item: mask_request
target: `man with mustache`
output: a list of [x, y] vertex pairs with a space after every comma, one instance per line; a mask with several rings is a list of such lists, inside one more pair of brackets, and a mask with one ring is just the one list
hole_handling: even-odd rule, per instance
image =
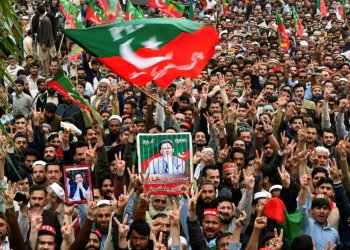
[[95, 225], [97, 229], [101, 232], [101, 238], [100, 249], [103, 250], [104, 248], [105, 242], [107, 238], [108, 230], [110, 221], [112, 218], [112, 205], [110, 201], [108, 200], [101, 200], [97, 203], [96, 218]]
[[[29, 201], [30, 205], [30, 211], [32, 216], [41, 216], [42, 220], [42, 225], [47, 225], [53, 227], [56, 233], [56, 242], [55, 240], [56, 245], [55, 249], [58, 250], [61, 248], [61, 244], [63, 239], [61, 232], [61, 226], [56, 213], [43, 209], [46, 203], [47, 189], [43, 186], [38, 185], [34, 185], [29, 189], [29, 193], [30, 199]], [[29, 235], [30, 228], [30, 223], [28, 213], [28, 211], [20, 211], [18, 220], [19, 222], [23, 238], [27, 240], [27, 235]]]

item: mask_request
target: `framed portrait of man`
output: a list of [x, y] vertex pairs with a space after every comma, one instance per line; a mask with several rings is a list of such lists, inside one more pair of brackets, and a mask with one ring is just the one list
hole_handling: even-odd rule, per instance
[[74, 165], [72, 166], [64, 166], [64, 178], [65, 196], [66, 203], [73, 204], [82, 204], [86, 203], [89, 198], [92, 187], [91, 174], [90, 165]]
[[180, 185], [191, 182], [193, 177], [192, 150], [192, 138], [190, 133], [178, 133], [174, 134], [162, 133], [160, 134], [138, 134], [137, 139], [138, 161], [139, 174], [149, 175], [149, 179], [146, 186], [147, 191], [152, 194], [160, 194], [175, 195], [180, 194]]

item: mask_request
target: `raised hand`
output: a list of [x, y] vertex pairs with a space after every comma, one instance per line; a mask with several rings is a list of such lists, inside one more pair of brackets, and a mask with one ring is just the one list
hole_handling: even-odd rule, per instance
[[195, 218], [196, 216], [196, 207], [198, 199], [200, 196], [202, 192], [202, 189], [198, 191], [198, 188], [192, 198], [188, 197], [190, 196], [187, 196], [188, 200], [189, 207], [188, 205], [189, 211], [189, 217], [191, 218]]
[[117, 176], [124, 176], [125, 167], [125, 163], [126, 164], [124, 160], [122, 160], [122, 153], [123, 152], [119, 151], [119, 157], [116, 153], [115, 156], [116, 164], [117, 168], [116, 173], [117, 171]]
[[306, 174], [302, 175], [300, 178], [299, 176], [300, 183], [300, 187], [303, 189], [308, 189], [309, 187], [311, 178]]
[[186, 198], [190, 195], [191, 191], [191, 188], [193, 183], [186, 183], [188, 184], [183, 184], [180, 186], [181, 194], [184, 198]]
[[113, 217], [113, 218], [116, 223], [118, 227], [119, 235], [118, 237], [121, 238], [126, 238], [130, 229], [131, 228], [127, 225], [126, 224], [128, 220], [128, 215], [127, 213], [122, 223], [119, 222], [117, 218]]
[[255, 183], [255, 179], [253, 175], [244, 169], [243, 170], [244, 185], [245, 184], [246, 191], [251, 192], [253, 191]]
[[305, 124], [304, 123], [303, 127], [298, 130], [298, 142], [299, 144], [303, 144], [306, 143], [307, 132]]
[[329, 172], [330, 170], [330, 174], [334, 182], [337, 182], [341, 180], [341, 169], [338, 169], [337, 164], [335, 159], [333, 158], [334, 159], [329, 159], [329, 163], [330, 167]]
[[219, 156], [220, 162], [225, 162], [227, 159], [229, 153], [231, 149], [231, 146], [229, 146], [226, 144], [224, 148], [219, 151]]
[[64, 214], [70, 216], [72, 216], [75, 208], [76, 208], [77, 204], [72, 205], [70, 204], [64, 204]]
[[9, 181], [8, 184], [8, 188], [6, 192], [4, 193], [3, 194], [3, 198], [5, 202], [6, 208], [13, 208], [13, 202], [15, 194], [14, 193], [13, 188], [11, 184], [11, 181]]
[[273, 250], [278, 250], [282, 249], [283, 243], [283, 229], [280, 230], [280, 234], [278, 234], [276, 227], [274, 230], [274, 238], [269, 241], [270, 249]]
[[260, 173], [261, 169], [262, 169], [263, 165], [264, 152], [262, 151], [260, 155], [258, 150], [256, 150], [256, 159], [255, 157], [253, 165], [256, 172]]
[[278, 171], [281, 181], [283, 187], [285, 188], [289, 188], [291, 180], [290, 179], [290, 175], [286, 170], [284, 165], [280, 166], [282, 167], [278, 167]]
[[157, 240], [154, 234], [152, 234], [152, 238], [154, 245], [154, 246], [153, 250], [165, 250], [167, 249], [165, 245], [163, 244], [162, 243], [162, 239], [163, 235], [162, 234], [164, 233], [160, 232], [159, 235], [159, 239]]
[[124, 209], [126, 206], [129, 200], [129, 199], [133, 193], [134, 191], [135, 190], [131, 190], [131, 193], [130, 191], [128, 195], [127, 193], [127, 189], [125, 185], [124, 187], [124, 193], [122, 194], [118, 197], [117, 206], [118, 210], [120, 210], [124, 211]]
[[88, 141], [88, 149], [85, 153], [86, 162], [90, 164], [92, 163], [95, 157], [97, 148], [98, 146], [97, 142], [96, 144], [93, 148], [90, 141]]
[[73, 231], [73, 226], [76, 222], [79, 219], [77, 218], [71, 223], [69, 223], [68, 215], [63, 216], [65, 217], [65, 225], [61, 227], [61, 231], [63, 238], [68, 239], [69, 239]]
[[254, 225], [254, 229], [259, 230], [257, 231], [262, 231], [267, 225], [267, 217], [263, 216], [259, 217], [258, 216], [255, 220]]
[[132, 165], [132, 169], [130, 170], [129, 166], [127, 169], [129, 177], [129, 183], [128, 192], [131, 192], [131, 190], [134, 190], [137, 184], [138, 179], [138, 175], [136, 174], [135, 173], [135, 167], [136, 166]]
[[34, 230], [38, 230], [42, 224], [43, 223], [43, 219], [41, 215], [32, 215], [31, 218], [31, 228]]
[[241, 170], [239, 170], [239, 171], [232, 174], [230, 176], [231, 181], [233, 189], [237, 190], [239, 187], [240, 180]]
[[88, 197], [87, 204], [87, 218], [91, 220], [92, 221], [96, 220], [95, 219], [95, 218], [97, 211], [97, 205], [96, 201], [93, 201], [93, 196], [91, 190], [90, 192], [90, 196]]
[[175, 199], [174, 201], [173, 199], [172, 204], [172, 210], [169, 214], [169, 218], [171, 223], [171, 225], [177, 225], [179, 224], [180, 214], [184, 205], [184, 203], [181, 203], [178, 209]]
[[285, 131], [281, 132], [280, 135], [281, 139], [280, 148], [284, 150], [284, 148], [285, 150], [287, 146], [289, 141], [289, 138], [285, 135]]

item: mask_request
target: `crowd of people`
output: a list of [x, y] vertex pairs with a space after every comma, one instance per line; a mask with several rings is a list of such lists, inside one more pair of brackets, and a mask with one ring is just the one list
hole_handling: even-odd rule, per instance
[[[350, 249], [350, 181], [349, 164], [350, 146], [349, 137], [350, 59], [349, 5], [339, 1], [326, 1], [326, 17], [317, 12], [316, 1], [287, 0], [287, 2], [273, 0], [261, 1], [194, 1], [195, 21], [208, 23], [214, 26], [220, 38], [211, 60], [198, 76], [193, 78], [179, 77], [165, 90], [152, 83], [147, 84], [141, 92], [84, 51], [71, 61], [67, 54], [76, 47], [61, 31], [67, 25], [59, 7], [59, 1], [26, 0], [13, 7], [20, 22], [19, 36], [14, 38], [11, 32], [2, 35], [4, 41], [17, 44], [23, 55], [14, 54], [1, 44], [3, 59], [6, 64], [6, 73], [2, 78], [0, 106], [1, 126], [0, 145], [0, 249], [6, 250], [39, 249], [88, 249], [92, 250], [125, 249], [174, 249], [232, 249], [311, 250]], [[191, 132], [193, 145], [193, 183], [182, 185], [178, 196], [148, 194], [146, 188], [149, 176], [138, 173], [136, 136], [140, 133], [174, 133]], [[99, 126], [89, 112], [46, 86], [48, 82], [60, 72], [64, 72], [87, 102], [98, 111], [104, 126]], [[64, 188], [63, 165], [90, 165], [93, 187], [87, 187], [85, 172], [77, 172], [70, 177], [72, 182], [69, 191]], [[286, 50], [282, 49], [276, 23], [276, 10], [282, 16], [291, 46]], [[79, 11], [78, 18], [89, 28], [86, 18], [87, 2], [73, 1]], [[286, 220], [279, 221], [272, 215], [280, 213], [278, 206], [286, 216], [295, 215], [293, 223]], [[292, 15], [293, 8], [297, 12], [304, 29], [300, 35]], [[146, 5], [142, 10], [150, 17], [163, 17], [155, 10], [148, 10]], [[173, 149], [177, 145], [165, 141], [159, 151]], [[87, 204], [69, 204], [74, 197]], [[153, 174], [160, 172], [153, 165], [147, 171]], [[189, 10], [185, 9], [184, 18], [188, 18]]]

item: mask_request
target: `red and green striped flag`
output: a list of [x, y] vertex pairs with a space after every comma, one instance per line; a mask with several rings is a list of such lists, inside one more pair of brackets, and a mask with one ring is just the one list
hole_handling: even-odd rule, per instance
[[295, 28], [297, 35], [302, 36], [304, 32], [303, 26], [302, 25], [301, 20], [300, 20], [296, 10], [295, 7], [293, 7], [292, 12], [292, 14], [294, 21]]
[[128, 22], [115, 23], [103, 26], [98, 26], [82, 30], [64, 30], [65, 34], [117, 74], [130, 83], [142, 86], [153, 80], [158, 85], [165, 88], [174, 80], [180, 76], [184, 76], [193, 77], [197, 76], [209, 61], [214, 53], [214, 48], [218, 41], [218, 35], [212, 26], [198, 23], [185, 19], [177, 18], [160, 18], [158, 19], [141, 19]]
[[65, 73], [61, 72], [56, 75], [57, 76], [47, 83], [47, 87], [53, 89], [63, 96], [64, 97], [70, 100], [76, 104], [83, 109], [89, 111], [100, 126], [102, 125], [103, 127], [103, 123], [101, 118], [98, 112], [89, 106], [89, 105], [84, 99], [76, 90], [74, 86], [70, 81], [64, 74]]
[[138, 10], [134, 7], [130, 0], [128, 0], [127, 3], [127, 5], [125, 15], [125, 21], [129, 21], [137, 19], [143, 19], [142, 13], [141, 15]]
[[89, 0], [88, 2], [88, 6], [86, 12], [86, 19], [91, 23], [96, 25], [100, 25], [109, 23], [109, 22], [104, 12], [101, 7], [94, 2], [94, 0]]
[[73, 28], [76, 29], [80, 29], [84, 28], [84, 27], [83, 23], [77, 20], [77, 17], [79, 13], [79, 11], [77, 7], [69, 2], [68, 0], [61, 0], [59, 7], [62, 13], [66, 18], [67, 23]]
[[169, 17], [181, 18], [185, 9], [186, 8], [182, 5], [174, 1], [170, 0], [166, 0], [164, 1], [165, 5], [160, 10], [161, 14], [164, 14], [168, 16]]
[[322, 17], [327, 16], [327, 11], [324, 0], [315, 0], [317, 1], [316, 6], [317, 4], [317, 13], [321, 14]]
[[278, 12], [276, 10], [276, 21], [280, 38], [280, 47], [285, 50], [288, 51], [290, 47], [290, 43], [289, 38], [284, 25], [283, 21], [280, 16]]
[[200, 0], [200, 4], [203, 6], [204, 10], [207, 6], [208, 5], [207, 0]]

